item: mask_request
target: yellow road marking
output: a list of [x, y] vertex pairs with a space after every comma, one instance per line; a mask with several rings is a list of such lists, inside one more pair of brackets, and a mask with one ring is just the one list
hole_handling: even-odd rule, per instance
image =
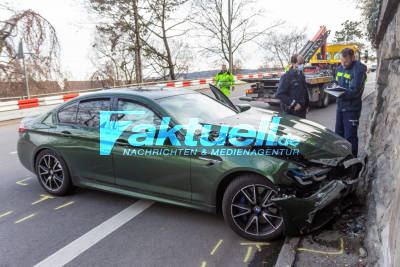
[[17, 224], [26, 220], [30, 218], [35, 216], [35, 213], [32, 214], [27, 216], [23, 218], [16, 221], [14, 222]]
[[2, 214], [0, 214], [0, 218], [8, 215], [14, 212], [12, 211], [8, 211]]
[[220, 246], [223, 241], [222, 239], [220, 240], [219, 241], [213, 249], [210, 254], [210, 255], [214, 255], [214, 254], [219, 246]]
[[252, 247], [250, 245], [247, 250], [247, 253], [245, 257], [243, 262], [246, 263], [248, 260], [250, 256], [252, 251]]
[[42, 194], [40, 194], [41, 198], [38, 200], [30, 204], [33, 205], [34, 205], [48, 199], [54, 199], [54, 197], [48, 195]]
[[27, 183], [23, 183], [26, 181], [32, 178], [30, 177], [28, 177], [26, 178], [16, 182], [16, 184], [18, 184], [24, 186], [29, 185]]
[[335, 252], [327, 252], [323, 251], [315, 250], [304, 248], [299, 248], [296, 250], [300, 251], [303, 251], [315, 253], [325, 254], [334, 255], [338, 255], [343, 254], [344, 250], [344, 243], [342, 238], [340, 238], [340, 250]]
[[239, 244], [244, 245], [251, 246], [253, 245], [257, 247], [255, 248], [257, 248], [260, 253], [262, 249], [261, 250], [261, 246], [265, 246], [270, 245], [270, 243], [264, 242], [243, 242]]
[[53, 209], [56, 210], [57, 210], [70, 205], [74, 203], [74, 201], [69, 201], [71, 202], [66, 203], [55, 208]]
[[201, 267], [205, 267], [207, 263], [205, 262], [207, 261], [203, 261], [201, 265]]

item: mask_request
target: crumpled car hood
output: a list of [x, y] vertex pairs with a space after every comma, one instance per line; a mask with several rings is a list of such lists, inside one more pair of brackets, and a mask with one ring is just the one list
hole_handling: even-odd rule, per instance
[[252, 126], [257, 130], [262, 120], [264, 119], [271, 123], [272, 117], [281, 117], [277, 135], [280, 136], [285, 136], [289, 134], [299, 137], [301, 143], [295, 148], [298, 148], [301, 155], [303, 155], [305, 159], [329, 165], [336, 166], [339, 161], [352, 154], [351, 149], [351, 144], [346, 140], [336, 134], [327, 128], [315, 122], [289, 115], [262, 109], [252, 107], [252, 108], [244, 112], [212, 122], [216, 125], [228, 125], [232, 127], [241, 124], [247, 124]]

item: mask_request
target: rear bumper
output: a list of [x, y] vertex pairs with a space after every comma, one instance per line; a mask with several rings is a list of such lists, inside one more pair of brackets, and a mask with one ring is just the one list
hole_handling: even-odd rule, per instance
[[17, 153], [21, 164], [27, 169], [32, 172], [35, 172], [34, 169], [33, 156], [33, 151], [35, 150], [35, 146], [30, 142], [26, 139], [20, 137], [17, 143]]
[[336, 215], [340, 214], [341, 210], [346, 206], [343, 200], [354, 190], [355, 186], [354, 186], [364, 174], [366, 162], [365, 158], [353, 158], [342, 163], [346, 169], [358, 165], [362, 165], [354, 179], [338, 180], [333, 180], [328, 182], [310, 196], [305, 198], [300, 198], [293, 195], [285, 195], [272, 200], [281, 210], [285, 226], [285, 235], [294, 235], [305, 234], [319, 228], [331, 220]]

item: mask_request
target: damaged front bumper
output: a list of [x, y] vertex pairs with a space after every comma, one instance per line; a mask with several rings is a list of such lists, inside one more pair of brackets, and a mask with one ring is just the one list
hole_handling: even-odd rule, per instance
[[308, 233], [319, 228], [331, 220], [336, 215], [340, 213], [343, 199], [354, 189], [354, 186], [365, 173], [366, 158], [354, 158], [343, 162], [342, 163], [344, 168], [347, 169], [357, 166], [357, 173], [349, 179], [335, 180], [328, 181], [324, 185], [311, 195], [304, 198], [298, 197], [295, 195], [284, 195], [271, 199], [281, 210], [285, 225], [285, 235], [295, 235]]

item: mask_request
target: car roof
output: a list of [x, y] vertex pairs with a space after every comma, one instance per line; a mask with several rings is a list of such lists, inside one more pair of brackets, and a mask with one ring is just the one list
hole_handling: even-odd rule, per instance
[[136, 86], [134, 87], [116, 88], [108, 89], [88, 94], [85, 94], [85, 96], [100, 96], [105, 94], [110, 95], [108, 94], [130, 95], [139, 96], [155, 100], [172, 96], [185, 94], [189, 94], [198, 93], [195, 91], [182, 88], [178, 88], [161, 86]]

